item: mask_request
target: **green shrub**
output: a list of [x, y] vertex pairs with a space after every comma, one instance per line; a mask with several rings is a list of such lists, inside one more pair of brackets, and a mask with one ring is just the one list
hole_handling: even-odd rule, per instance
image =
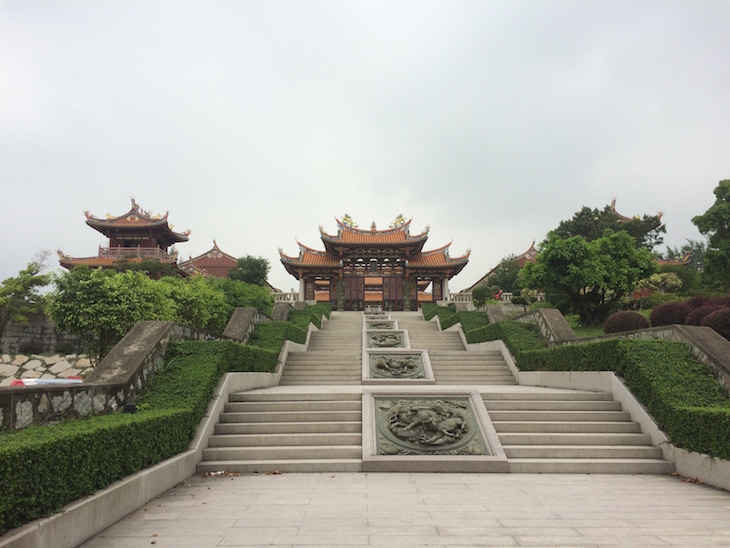
[[541, 337], [535, 324], [519, 322], [502, 321], [479, 328], [468, 331], [465, 334], [467, 342], [471, 344], [496, 340], [502, 340], [510, 351], [516, 357], [526, 351], [547, 348], [547, 343]]
[[452, 325], [458, 322], [458, 320], [451, 323], [445, 323], [457, 313], [454, 306], [451, 302], [448, 306], [444, 307], [433, 304], [426, 304], [422, 305], [422, 312], [426, 321], [430, 321], [434, 316], [438, 316], [442, 329], [445, 329], [444, 325]]
[[686, 325], [700, 326], [705, 317], [717, 311], [725, 308], [724, 306], [717, 304], [708, 304], [695, 308], [691, 309], [686, 318]]
[[704, 318], [701, 325], [709, 327], [725, 338], [730, 340], [730, 308], [724, 308], [713, 312]]
[[625, 331], [631, 331], [649, 328], [650, 326], [648, 319], [640, 313], [626, 310], [614, 313], [606, 319], [603, 328], [605, 334], [617, 333]]
[[134, 415], [120, 413], [66, 421], [50, 426], [35, 426], [13, 432], [5, 431], [0, 436], [0, 533], [59, 510], [63, 505], [101, 489], [118, 480], [187, 449], [206, 410], [212, 394], [222, 374], [227, 371], [273, 371], [277, 362], [278, 352], [238, 344], [231, 341], [174, 341], [169, 344], [165, 365], [136, 401], [140, 410]]
[[683, 325], [689, 312], [689, 307], [682, 303], [676, 302], [659, 305], [651, 310], [650, 317], [651, 326], [654, 327], [678, 324]]
[[484, 313], [473, 311], [460, 311], [445, 318], [441, 323], [441, 329], [444, 330], [460, 322], [464, 332], [481, 327], [489, 324], [488, 316]]

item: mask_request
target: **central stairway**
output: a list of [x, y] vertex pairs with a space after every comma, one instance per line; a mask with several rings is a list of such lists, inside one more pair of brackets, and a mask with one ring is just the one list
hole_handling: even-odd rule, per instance
[[[289, 352], [279, 386], [231, 394], [197, 469], [201, 472], [229, 471], [242, 473], [265, 472], [354, 472], [362, 470], [362, 312], [333, 312], [320, 331], [312, 331], [306, 352]], [[612, 398], [612, 394], [519, 386], [499, 351], [466, 350], [458, 331], [440, 331], [435, 322], [425, 322], [420, 312], [395, 312], [390, 314], [400, 328], [408, 331], [412, 349], [428, 350], [436, 384], [432, 390], [450, 386], [478, 388], [508, 460], [510, 473], [668, 473], [673, 471], [673, 464], [662, 459], [661, 452]]]

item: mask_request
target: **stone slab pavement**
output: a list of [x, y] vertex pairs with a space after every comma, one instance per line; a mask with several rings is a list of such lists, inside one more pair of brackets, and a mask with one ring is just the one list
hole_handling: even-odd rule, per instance
[[730, 546], [730, 493], [670, 476], [635, 475], [344, 473], [294, 473], [204, 477], [195, 475], [82, 545], [87, 548], [146, 546], [201, 547], [205, 546], [360, 547], [551, 546], [592, 547], [615, 546]]

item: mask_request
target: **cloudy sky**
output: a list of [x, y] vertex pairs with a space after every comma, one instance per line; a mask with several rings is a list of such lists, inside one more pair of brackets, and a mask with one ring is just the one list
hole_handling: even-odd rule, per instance
[[126, 213], [132, 196], [145, 209], [168, 214], [176, 230], [192, 230], [190, 241], [177, 247], [183, 259], [208, 250], [214, 238], [228, 254], [264, 256], [273, 264], [269, 280], [284, 291], [299, 285], [281, 266], [277, 249], [296, 256], [299, 242], [321, 249], [318, 226], [335, 233], [335, 218], [349, 213], [361, 227], [386, 228], [399, 213], [411, 219], [414, 232], [431, 226], [428, 249], [451, 243], [452, 257], [472, 249], [471, 262], [450, 285], [454, 291], [470, 285], [507, 255], [520, 253], [583, 206], [602, 208], [615, 196], [622, 215], [665, 212], [666, 243], [675, 246], [700, 237], [690, 220], [713, 204], [713, 188], [730, 174], [730, 1], [366, 1], [127, 1], [123, 2], [0, 0], [0, 279], [15, 275], [41, 249], [60, 249], [72, 256], [93, 256], [107, 240], [84, 223], [84, 209], [98, 216]]

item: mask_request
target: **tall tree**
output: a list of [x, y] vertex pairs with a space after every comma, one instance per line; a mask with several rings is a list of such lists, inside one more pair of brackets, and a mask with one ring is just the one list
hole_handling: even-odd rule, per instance
[[618, 214], [612, 205], [607, 205], [603, 210], [591, 209], [585, 206], [570, 219], [561, 221], [554, 233], [563, 238], [570, 238], [574, 236], [581, 236], [587, 241], [592, 241], [603, 236], [606, 229], [610, 229], [616, 232], [623, 230], [635, 239], [636, 247], [651, 250], [663, 242], [662, 234], [666, 233], [666, 227], [661, 221], [661, 215], [645, 215], [641, 217], [627, 218]]
[[715, 202], [704, 214], [695, 217], [691, 220], [697, 227], [700, 233], [708, 237], [708, 245], [705, 255], [705, 265], [704, 276], [707, 281], [726, 291], [730, 290], [730, 180], [722, 180], [714, 190]]
[[175, 320], [175, 309], [172, 302], [161, 288], [141, 272], [129, 271], [118, 273], [112, 270], [92, 270], [85, 266], [78, 266], [54, 279], [56, 288], [49, 298], [48, 313], [61, 329], [81, 338], [94, 357], [101, 358], [140, 320]]
[[270, 270], [270, 264], [268, 260], [262, 257], [255, 257], [247, 254], [246, 256], [238, 259], [237, 267], [232, 269], [228, 273], [228, 277], [234, 280], [242, 281], [251, 284], [262, 286], [266, 284], [267, 276]]
[[624, 295], [634, 289], [638, 281], [654, 273], [657, 269], [648, 250], [636, 248], [634, 239], [624, 231], [615, 232], [607, 229], [602, 237], [589, 241], [581, 236], [562, 238], [555, 232], [550, 232], [546, 241], [542, 243], [535, 263], [528, 263], [522, 270], [526, 287], [567, 295], [570, 302], [571, 311], [578, 314], [582, 325], [599, 325], [616, 308], [618, 300]]
[[516, 284], [520, 270], [520, 268], [514, 255], [511, 255], [504, 258], [489, 276], [487, 283], [491, 285], [496, 285], [505, 292], [512, 292]]
[[43, 295], [39, 293], [39, 289], [49, 284], [51, 279], [50, 274], [40, 274], [46, 267], [47, 259], [49, 255], [48, 250], [37, 253], [33, 261], [27, 264], [26, 268], [20, 271], [16, 277], [5, 279], [0, 286], [0, 336], [1, 338], [7, 325], [11, 321], [26, 324], [30, 315], [44, 313], [45, 299]]
[[687, 266], [691, 269], [700, 272], [704, 270], [704, 261], [707, 245], [705, 242], [698, 240], [686, 239], [686, 243], [681, 246], [674, 247], [668, 246], [662, 258], [669, 259], [683, 260], [687, 256], [688, 260]]

